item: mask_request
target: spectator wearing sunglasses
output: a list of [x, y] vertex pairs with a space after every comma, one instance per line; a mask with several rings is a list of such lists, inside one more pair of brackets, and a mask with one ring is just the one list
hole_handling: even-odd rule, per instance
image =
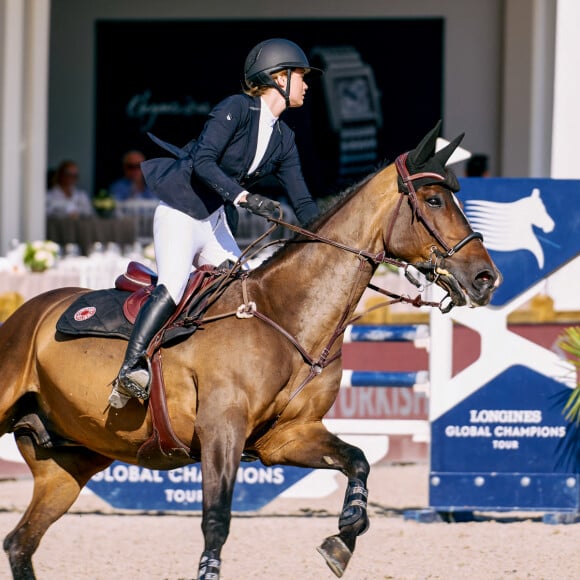
[[118, 202], [123, 202], [131, 200], [142, 199], [155, 200], [156, 196], [146, 185], [141, 169], [141, 163], [146, 160], [143, 153], [137, 150], [130, 150], [124, 154], [122, 161], [123, 173], [124, 175], [110, 185], [109, 190], [110, 195]]
[[47, 191], [46, 200], [46, 208], [47, 216], [52, 217], [84, 217], [93, 215], [93, 208], [90, 197], [87, 192], [77, 187], [79, 176], [79, 170], [77, 165], [74, 161], [68, 160], [64, 160], [59, 165], [53, 175], [52, 180], [52, 187]]

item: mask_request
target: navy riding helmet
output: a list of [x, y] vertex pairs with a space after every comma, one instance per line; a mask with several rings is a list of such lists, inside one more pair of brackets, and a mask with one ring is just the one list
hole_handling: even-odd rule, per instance
[[311, 66], [303, 50], [295, 43], [286, 39], [276, 38], [260, 42], [251, 50], [246, 58], [244, 68], [244, 79], [246, 86], [251, 87], [268, 86], [273, 87], [280, 91], [288, 106], [289, 102], [290, 82], [287, 85], [285, 92], [276, 84], [271, 75], [282, 70], [288, 70], [288, 80], [290, 81], [290, 72], [294, 69], [301, 68], [308, 72], [323, 73], [320, 69]]

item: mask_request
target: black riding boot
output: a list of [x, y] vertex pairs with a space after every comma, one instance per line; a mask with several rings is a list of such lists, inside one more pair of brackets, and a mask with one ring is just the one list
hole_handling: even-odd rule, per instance
[[175, 311], [176, 305], [164, 284], [155, 288], [146, 302], [138, 313], [126, 351], [125, 358], [117, 378], [118, 383], [117, 387], [128, 395], [146, 400], [149, 396], [151, 380], [150, 363], [146, 355], [146, 351], [151, 341], [164, 324]]

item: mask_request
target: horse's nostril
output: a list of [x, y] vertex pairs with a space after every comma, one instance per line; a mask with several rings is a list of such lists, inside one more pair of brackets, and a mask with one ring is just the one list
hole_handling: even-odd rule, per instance
[[480, 272], [476, 275], [475, 280], [476, 284], [482, 287], [493, 287], [496, 277], [493, 272], [489, 270], [485, 270]]

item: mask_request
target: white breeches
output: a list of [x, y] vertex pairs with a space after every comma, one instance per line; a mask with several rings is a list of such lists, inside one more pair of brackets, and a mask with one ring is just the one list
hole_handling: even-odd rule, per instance
[[159, 284], [165, 285], [174, 301], [178, 303], [182, 298], [192, 268], [207, 264], [217, 266], [227, 260], [236, 261], [241, 252], [228, 225], [224, 208], [220, 208], [206, 218], [198, 220], [161, 202], [155, 210], [153, 228], [155, 252]]

